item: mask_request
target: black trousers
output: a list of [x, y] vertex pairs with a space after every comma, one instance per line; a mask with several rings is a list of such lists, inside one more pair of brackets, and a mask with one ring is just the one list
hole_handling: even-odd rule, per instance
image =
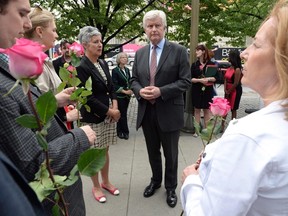
[[117, 134], [122, 133], [123, 133], [129, 134], [129, 131], [127, 119], [127, 113], [128, 107], [130, 100], [130, 98], [117, 98], [118, 104], [118, 108], [121, 114], [121, 116], [118, 122], [117, 123]]
[[180, 131], [167, 132], [163, 132], [159, 127], [155, 105], [149, 103], [146, 109], [142, 124], [143, 133], [144, 133], [149, 160], [152, 171], [152, 176], [151, 181], [159, 185], [162, 181], [162, 165], [161, 152], [160, 150], [162, 145], [162, 147], [165, 159], [165, 182], [164, 182], [166, 190], [175, 190], [177, 186], [178, 157], [178, 146]]

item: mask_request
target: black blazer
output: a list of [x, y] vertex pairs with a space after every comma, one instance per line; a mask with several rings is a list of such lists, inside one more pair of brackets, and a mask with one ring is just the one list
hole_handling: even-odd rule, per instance
[[[154, 106], [156, 106], [157, 119], [160, 127], [163, 132], [169, 132], [179, 130], [184, 126], [184, 104], [183, 93], [188, 89], [191, 84], [191, 79], [189, 63], [186, 48], [175, 43], [170, 42], [166, 39], [163, 49], [157, 68], [155, 78], [155, 86], [159, 87], [161, 92], [161, 96], [157, 98]], [[150, 85], [150, 71], [149, 66], [150, 44], [136, 51], [132, 72], [132, 83], [131, 87], [138, 101], [138, 106], [137, 129], [141, 126], [148, 101], [142, 98], [139, 93], [140, 89]]]
[[112, 71], [112, 78], [114, 86], [114, 89], [117, 94], [117, 97], [120, 98], [130, 98], [130, 95], [128, 95], [121, 93], [121, 89], [128, 90], [130, 89], [130, 78], [131, 80], [130, 70], [126, 67], [124, 67], [125, 71], [125, 74], [117, 65]]
[[108, 65], [105, 61], [100, 59], [98, 60], [107, 78], [107, 84], [106, 84], [98, 70], [90, 60], [85, 56], [81, 60], [81, 62], [77, 69], [78, 78], [81, 80], [83, 87], [90, 76], [92, 80], [92, 95], [88, 96], [87, 105], [91, 108], [91, 112], [87, 111], [84, 106], [81, 108], [82, 122], [93, 123], [99, 123], [103, 121], [106, 117], [106, 113], [108, 112], [110, 100], [117, 99], [114, 89], [112, 79], [110, 74]]
[[54, 68], [58, 76], [59, 76], [59, 71], [61, 66], [62, 68], [66, 62], [63, 56], [61, 56], [52, 61]]

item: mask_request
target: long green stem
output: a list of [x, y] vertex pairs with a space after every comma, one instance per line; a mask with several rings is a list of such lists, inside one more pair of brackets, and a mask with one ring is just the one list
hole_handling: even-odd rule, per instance
[[213, 127], [208, 141], [206, 145], [207, 146], [210, 142], [212, 138], [216, 125], [217, 124], [218, 116], [216, 116], [216, 119], [215, 119]]
[[[45, 155], [46, 165], [49, 175], [50, 178], [55, 188], [58, 195], [59, 195], [60, 201], [63, 205], [64, 209], [64, 212], [65, 216], [69, 216], [68, 211], [68, 209], [63, 195], [59, 189], [58, 188], [55, 181], [52, 170], [50, 164], [49, 155], [48, 150], [45, 150], [43, 149]], [[33, 101], [31, 91], [29, 87], [28, 94], [28, 99], [32, 109], [32, 111], [36, 119], [38, 127], [38, 131], [40, 132], [43, 128], [42, 123], [41, 125], [40, 119], [37, 112]]]

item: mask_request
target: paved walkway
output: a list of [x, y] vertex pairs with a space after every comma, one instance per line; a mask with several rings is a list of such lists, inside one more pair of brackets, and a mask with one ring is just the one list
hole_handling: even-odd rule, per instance
[[[129, 117], [130, 135], [129, 140], [118, 139], [118, 143], [110, 147], [110, 178], [112, 183], [120, 189], [120, 196], [113, 196], [104, 191], [107, 196], [107, 203], [101, 204], [94, 200], [91, 190], [92, 184], [89, 178], [83, 177], [85, 203], [86, 203], [87, 216], [162, 216], [179, 216], [182, 210], [179, 195], [179, 191], [181, 186], [180, 177], [183, 169], [188, 165], [196, 161], [198, 155], [202, 149], [201, 139], [192, 137], [190, 133], [181, 133], [179, 145], [179, 154], [178, 187], [176, 191], [178, 195], [178, 205], [174, 208], [170, 208], [166, 203], [166, 192], [164, 186], [157, 190], [154, 196], [147, 198], [143, 198], [143, 189], [150, 183], [151, 173], [144, 138], [142, 130], [136, 131], [135, 127], [137, 108], [137, 102], [134, 98], [131, 102], [128, 113]], [[260, 101], [258, 95], [249, 89], [244, 87], [239, 111], [238, 109], [238, 117], [242, 117], [246, 115], [245, 108], [258, 108]], [[217, 88], [218, 96], [223, 95], [223, 85]], [[231, 119], [229, 115], [227, 119]]]

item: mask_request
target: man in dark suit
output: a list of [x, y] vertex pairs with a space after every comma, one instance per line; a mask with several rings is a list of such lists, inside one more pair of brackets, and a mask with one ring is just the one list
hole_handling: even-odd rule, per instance
[[161, 186], [162, 178], [162, 165], [160, 147], [162, 146], [165, 158], [165, 186], [167, 194], [166, 202], [171, 207], [175, 207], [177, 203], [177, 196], [175, 192], [177, 185], [178, 153], [178, 145], [180, 130], [184, 125], [184, 104], [183, 93], [187, 90], [191, 83], [189, 64], [186, 48], [175, 43], [170, 42], [164, 38], [167, 24], [165, 12], [157, 10], [153, 10], [146, 13], [143, 19], [143, 26], [146, 34], [150, 41], [150, 44], [142, 48], [136, 52], [134, 64], [132, 71], [132, 89], [139, 103], [138, 108], [137, 125], [137, 129], [142, 126], [146, 142], [150, 164], [152, 171], [152, 176], [150, 184], [144, 189], [144, 197], [150, 197]]
[[53, 65], [55, 70], [59, 77], [60, 66], [61, 67], [63, 67], [66, 62], [71, 62], [71, 57], [69, 51], [69, 47], [70, 43], [66, 40], [62, 40], [60, 43], [60, 47], [62, 55], [52, 61]]
[[33, 216], [42, 216], [46, 215], [41, 204], [38, 199], [35, 193], [18, 170], [6, 156], [0, 151], [0, 186], [1, 190], [0, 201], [0, 215], [11, 216], [28, 216], [26, 215]]
[[[12, 92], [5, 96], [15, 83], [17, 81], [10, 73], [8, 65], [8, 56], [4, 54], [0, 54], [0, 122], [0, 149], [14, 164], [28, 181], [32, 181], [45, 158], [43, 150], [38, 142], [35, 131], [29, 128], [23, 127], [16, 122], [16, 118], [25, 114], [34, 114], [28, 98], [24, 93], [21, 84], [16, 85]], [[55, 175], [69, 175], [71, 171], [77, 162], [79, 157], [82, 152], [90, 148], [90, 145], [94, 144], [96, 137], [94, 131], [88, 126], [75, 129], [68, 132], [66, 127], [56, 114], [51, 122], [46, 139], [48, 143], [48, 150], [51, 161], [52, 159], [51, 167]], [[24, 34], [24, 31], [31, 28], [31, 22], [28, 16], [30, 9], [30, 5], [29, 0], [7, 0], [5, 1], [0, 1], [0, 24], [1, 28], [0, 39], [0, 47], [4, 49], [11, 47], [15, 42], [15, 38], [20, 37]], [[73, 185], [66, 188], [63, 194], [68, 205], [69, 216], [85, 216], [85, 205], [83, 195], [81, 178], [79, 178]], [[62, 107], [68, 104], [72, 91], [68, 89], [56, 95], [58, 106]], [[46, 199], [42, 204], [47, 215], [52, 215], [52, 209], [54, 203]], [[31, 95], [31, 99], [35, 102], [41, 94], [37, 87], [30, 85]], [[4, 195], [2, 186], [1, 189], [0, 197]], [[14, 209], [20, 207], [14, 203]], [[54, 194], [48, 198], [53, 199]], [[15, 200], [9, 200], [13, 203]], [[0, 215], [6, 215], [5, 213]]]

